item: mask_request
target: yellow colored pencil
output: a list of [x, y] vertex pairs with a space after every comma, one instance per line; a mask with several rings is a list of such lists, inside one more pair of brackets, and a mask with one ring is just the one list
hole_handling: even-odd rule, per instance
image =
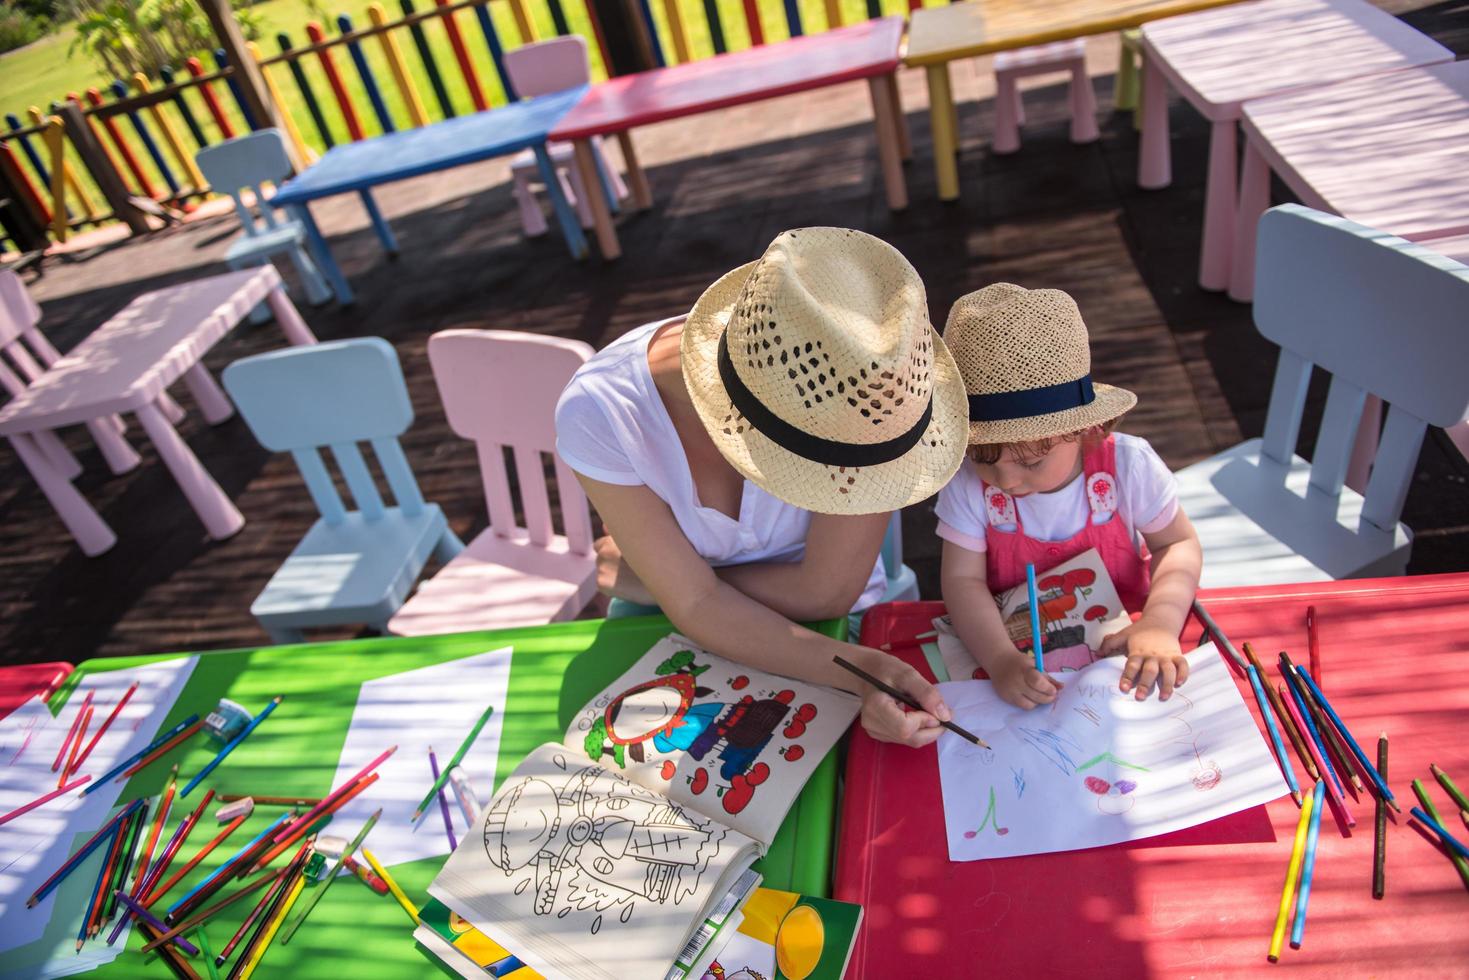
[[247, 980], [253, 973], [304, 887], [306, 878], [304, 874], [299, 876], [276, 916], [271, 921], [264, 935], [239, 975], [238, 980]]
[[372, 853], [364, 847], [362, 852], [372, 869], [387, 886], [392, 895], [410, 916], [416, 925], [420, 923], [419, 913], [398, 884], [378, 861]]
[[1276, 963], [1282, 950], [1288, 919], [1292, 908], [1296, 883], [1301, 867], [1311, 812], [1314, 804], [1314, 794], [1306, 795], [1299, 818], [1281, 899], [1269, 948], [1268, 959]]

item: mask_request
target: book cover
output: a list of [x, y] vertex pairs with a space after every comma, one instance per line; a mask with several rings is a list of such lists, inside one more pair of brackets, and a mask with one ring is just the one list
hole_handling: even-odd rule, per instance
[[864, 912], [860, 905], [760, 887], [744, 906], [744, 920], [704, 975], [703, 980], [840, 980], [846, 971]]
[[420, 924], [414, 932], [415, 938], [453, 970], [471, 980], [482, 980], [487, 977], [497, 980], [543, 980], [541, 975], [529, 967], [502, 945], [473, 927], [469, 922], [436, 899], [430, 898], [419, 911]]

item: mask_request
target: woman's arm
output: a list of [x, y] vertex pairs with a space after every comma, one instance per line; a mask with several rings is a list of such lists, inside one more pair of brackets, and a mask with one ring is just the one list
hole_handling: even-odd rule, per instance
[[1178, 638], [1188, 618], [1201, 575], [1202, 551], [1197, 534], [1181, 507], [1170, 523], [1159, 531], [1143, 535], [1151, 554], [1151, 582], [1149, 594], [1140, 618], [1127, 628], [1104, 639], [1101, 652], [1107, 654], [1125, 647], [1128, 659], [1121, 680], [1121, 689], [1127, 691], [1135, 686], [1138, 699], [1146, 698], [1156, 680], [1161, 700], [1167, 700], [1176, 685], [1181, 685], [1188, 677], [1188, 665], [1183, 655]]

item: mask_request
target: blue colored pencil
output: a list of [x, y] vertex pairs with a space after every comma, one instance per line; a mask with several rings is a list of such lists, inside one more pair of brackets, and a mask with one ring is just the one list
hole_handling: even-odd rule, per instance
[[1342, 737], [1360, 765], [1362, 770], [1375, 784], [1382, 799], [1401, 814], [1401, 808], [1396, 802], [1382, 775], [1369, 760], [1354, 737], [1306, 670], [1297, 665], [1296, 670], [1300, 678], [1309, 688], [1314, 698]]
[[139, 760], [199, 720], [198, 714], [192, 714], [167, 732], [156, 738], [147, 746], [122, 762], [100, 778], [94, 781], [78, 795], [85, 796], [89, 793], [110, 782]]
[[1302, 805], [1302, 799], [1299, 784], [1292, 765], [1287, 755], [1273, 714], [1269, 706], [1260, 677], [1254, 665], [1249, 664], [1247, 671], [1261, 715], [1264, 720], [1283, 774], [1290, 789], [1292, 797], [1298, 807]]
[[287, 820], [295, 817], [295, 813], [289, 811], [284, 814], [238, 851], [195, 887], [174, 903], [168, 910], [167, 915], [171, 916], [190, 899], [263, 839]]
[[1421, 808], [1416, 806], [1411, 808], [1412, 815], [1430, 829], [1434, 831], [1447, 847], [1464, 858], [1469, 859], [1469, 848], [1459, 841], [1438, 822], [1431, 817]]
[[[98, 904], [99, 898], [105, 885], [111, 877], [109, 863], [106, 854], [91, 895], [83, 908], [83, 916], [76, 942], [76, 949], [78, 953], [90, 935], [93, 913]], [[124, 826], [120, 823], [115, 825], [107, 836], [109, 853], [117, 844], [117, 840]]]
[[1303, 935], [1307, 914], [1307, 906], [1313, 878], [1314, 865], [1321, 820], [1321, 813], [1324, 806], [1324, 784], [1318, 780], [1313, 791], [1313, 808], [1309, 828], [1301, 880], [1290, 937], [1290, 947], [1298, 950], [1302, 943]]
[[1040, 616], [1038, 605], [1035, 570], [1033, 564], [1028, 563], [1026, 567], [1028, 598], [1029, 601], [1033, 651], [1037, 671], [1045, 672], [1041, 637]]
[[1338, 796], [1343, 796], [1345, 791], [1341, 780], [1335, 772], [1324, 741], [1316, 725], [1300, 688], [1300, 681], [1293, 671], [1282, 664], [1281, 672], [1285, 680], [1287, 690], [1299, 711], [1308, 736], [1317, 749], [1322, 763], [1326, 770], [1325, 774], [1335, 788]]
[[221, 749], [213, 759], [196, 775], [189, 782], [179, 794], [180, 798], [184, 797], [206, 777], [246, 738], [267, 718], [281, 701], [284, 696], [277, 696], [233, 739]]
[[31, 895], [26, 904], [28, 908], [33, 907], [46, 897], [87, 855], [109, 837], [110, 832], [118, 826], [143, 804], [143, 799], [136, 799], [105, 824], [74, 854], [69, 858]]

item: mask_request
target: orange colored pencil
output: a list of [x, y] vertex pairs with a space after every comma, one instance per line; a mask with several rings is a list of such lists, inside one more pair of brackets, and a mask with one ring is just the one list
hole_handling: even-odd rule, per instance
[[83, 701], [77, 709], [67, 735], [59, 749], [51, 770], [55, 772], [59, 770], [66, 756], [67, 751], [76, 735], [80, 721], [87, 708], [92, 704], [93, 692], [88, 691]]
[[[177, 833], [177, 838], [168, 846], [155, 865], [156, 870], [150, 867], [147, 878], [142, 884], [150, 886], [159, 881], [187, 840], [194, 828], [202, 817], [214, 794], [210, 789], [194, 810], [185, 819], [181, 828]], [[133, 897], [141, 900], [141, 888], [135, 888]]]
[[151, 907], [214, 849], [225, 840], [248, 819], [248, 815], [241, 815], [229, 823], [212, 839], [207, 843], [183, 866], [166, 881], [151, 889], [141, 903], [146, 907]]
[[138, 688], [138, 682], [135, 681], [124, 694], [87, 745], [76, 764], [80, 766], [85, 760]]
[[[106, 883], [111, 881], [114, 874], [119, 856], [124, 849], [126, 837], [126, 826], [120, 828], [108, 850], [103, 867], [102, 879], [104, 886], [97, 891], [87, 915], [86, 934], [88, 939], [101, 929], [101, 913], [108, 891]], [[136, 816], [132, 819], [140, 819]]]
[[64, 784], [77, 765], [77, 758], [79, 747], [89, 726], [93, 711], [92, 705], [88, 705], [83, 715], [80, 727], [75, 740], [73, 741], [67, 763], [63, 766], [61, 778], [58, 782], [58, 787]]
[[312, 817], [310, 823], [300, 823], [287, 836], [276, 842], [264, 856], [250, 865], [251, 870], [266, 866], [323, 819], [331, 816], [349, 801], [362, 792], [379, 778], [379, 773], [371, 773], [353, 786], [329, 807]]
[[195, 723], [138, 761], [122, 773], [123, 777], [131, 776], [197, 733], [202, 728], [203, 720]]
[[132, 895], [137, 898], [138, 890], [149, 866], [158, 840], [171, 808], [176, 786], [178, 768], [176, 764], [172, 770], [157, 810], [145, 844], [142, 859], [139, 863], [139, 877], [135, 880]]

